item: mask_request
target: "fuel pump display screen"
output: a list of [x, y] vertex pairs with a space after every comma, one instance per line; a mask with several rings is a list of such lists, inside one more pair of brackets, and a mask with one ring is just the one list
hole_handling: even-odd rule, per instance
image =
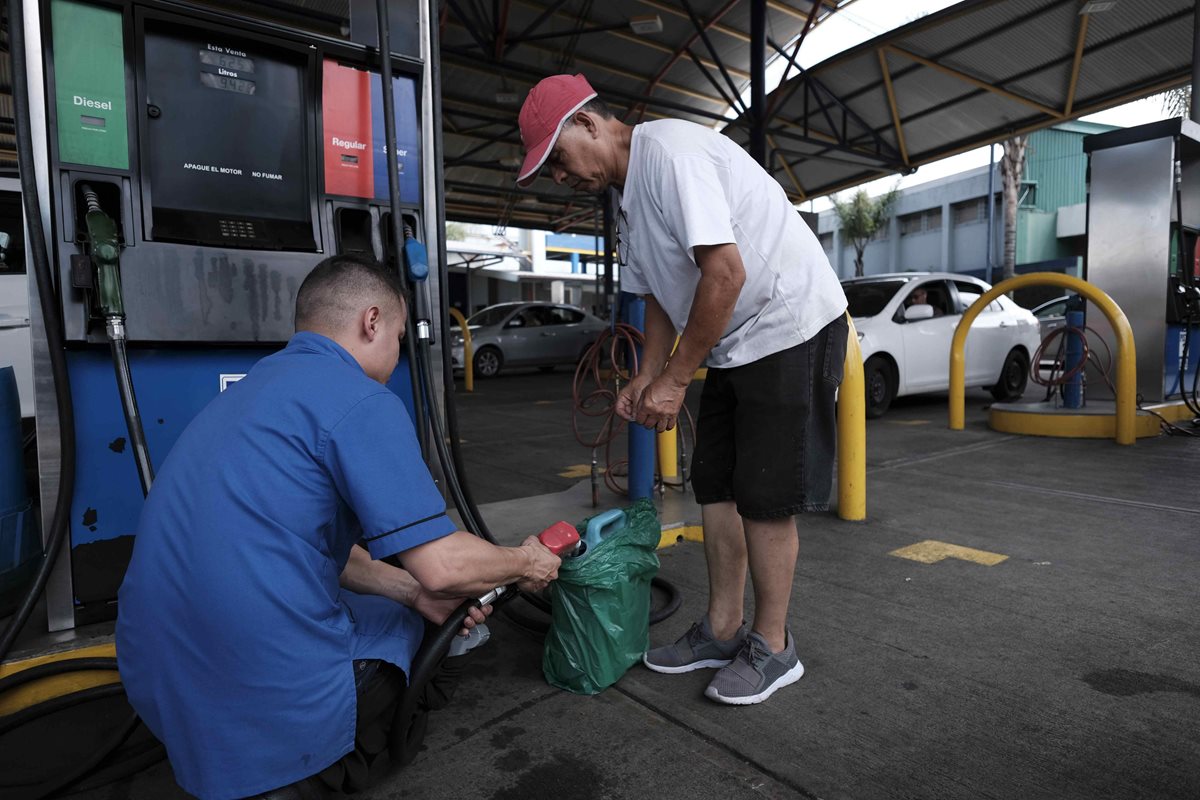
[[145, 95], [141, 123], [146, 143], [146, 165], [150, 186], [153, 239], [224, 246], [314, 251], [311, 159], [307, 60], [305, 55], [252, 40], [242, 40], [215, 32], [188, 30], [161, 21], [148, 21], [145, 37]]

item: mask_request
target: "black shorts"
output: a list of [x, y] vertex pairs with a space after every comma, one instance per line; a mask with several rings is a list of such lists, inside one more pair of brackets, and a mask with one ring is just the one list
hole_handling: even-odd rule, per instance
[[735, 501], [740, 515], [751, 519], [777, 519], [803, 512], [828, 510], [836, 449], [836, 390], [842, 380], [848, 328], [844, 315], [833, 321], [805, 343], [735, 368], [709, 368], [701, 397], [691, 481], [699, 504]]

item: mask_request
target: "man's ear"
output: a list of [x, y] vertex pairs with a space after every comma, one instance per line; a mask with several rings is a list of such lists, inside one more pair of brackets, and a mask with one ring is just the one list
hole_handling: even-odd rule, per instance
[[382, 315], [379, 306], [370, 306], [363, 314], [362, 320], [363, 326], [363, 334], [369, 341], [373, 341], [377, 335]]
[[589, 136], [594, 139], [598, 136], [599, 128], [596, 120], [591, 113], [583, 111], [578, 111], [575, 115], [575, 123], [584, 127]]

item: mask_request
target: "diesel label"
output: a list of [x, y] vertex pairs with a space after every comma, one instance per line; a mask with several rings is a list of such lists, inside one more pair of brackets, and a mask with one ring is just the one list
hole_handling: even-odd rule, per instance
[[112, 101], [98, 101], [79, 95], [73, 95], [73, 105], [102, 110], [113, 110], [113, 105]]

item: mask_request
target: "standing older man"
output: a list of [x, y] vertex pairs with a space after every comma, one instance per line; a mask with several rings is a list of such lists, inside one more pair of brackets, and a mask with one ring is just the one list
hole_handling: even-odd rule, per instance
[[[841, 379], [847, 332], [845, 295], [820, 246], [776, 182], [734, 142], [711, 129], [683, 121], [659, 120], [631, 127], [616, 119], [581, 75], [547, 77], [531, 90], [518, 116], [526, 154], [518, 182], [526, 186], [544, 166], [555, 181], [589, 193], [614, 187], [622, 192], [617, 235], [622, 289], [646, 296], [646, 339], [640, 373], [620, 392], [616, 410], [627, 419], [660, 431], [672, 429], [695, 370], [706, 361], [709, 369], [701, 400], [692, 485], [702, 507], [710, 590], [708, 612], [678, 642], [646, 652], [643, 662], [652, 670], [671, 674], [719, 666], [705, 693], [711, 700], [738, 705], [758, 703], [804, 674], [786, 620], [798, 548], [795, 514], [828, 509], [835, 444], [835, 392]], [[743, 622], [743, 602], [747, 565], [755, 588], [753, 625]]]

